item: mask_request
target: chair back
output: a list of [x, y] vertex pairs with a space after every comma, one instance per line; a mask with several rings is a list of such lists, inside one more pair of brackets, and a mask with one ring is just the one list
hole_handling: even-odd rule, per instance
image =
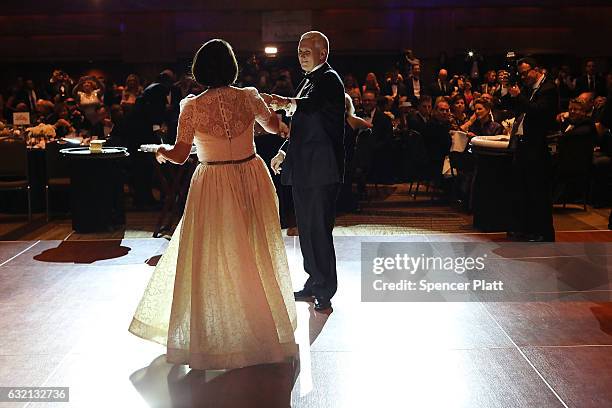
[[558, 148], [558, 157], [556, 175], [558, 179], [567, 180], [572, 179], [585, 178], [589, 176], [592, 164], [593, 150], [593, 140], [588, 134], [583, 137], [560, 137]]
[[0, 178], [9, 179], [28, 179], [28, 154], [25, 140], [18, 138], [9, 138], [11, 137], [0, 140]]
[[69, 178], [70, 175], [69, 170], [68, 159], [60, 154], [60, 150], [72, 146], [68, 143], [59, 141], [53, 141], [46, 144], [45, 158], [46, 160], [46, 170], [47, 180], [58, 178]]

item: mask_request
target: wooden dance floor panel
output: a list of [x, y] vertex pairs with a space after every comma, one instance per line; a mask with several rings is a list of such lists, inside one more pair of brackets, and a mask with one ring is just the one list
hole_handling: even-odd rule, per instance
[[[228, 371], [198, 371], [165, 363], [164, 347], [134, 337], [126, 329], [154, 266], [168, 244], [165, 239], [0, 242], [0, 387], [55, 386], [70, 387], [70, 403], [0, 403], [0, 407], [242, 407], [469, 407], [612, 407], [612, 303], [581, 300], [561, 302], [465, 303], [424, 302], [368, 303], [361, 301], [361, 241], [450, 242], [488, 241], [498, 236], [450, 235], [393, 237], [335, 237], [339, 283], [332, 314], [316, 313], [309, 303], [299, 302], [296, 340], [300, 346], [300, 363], [263, 365]], [[297, 237], [285, 238], [295, 289], [299, 289], [305, 278]], [[605, 277], [600, 275], [597, 290], [611, 296], [612, 250], [599, 255]], [[540, 254], [550, 264], [560, 269], [582, 255], [548, 251]], [[579, 279], [579, 270], [565, 273], [566, 279]], [[539, 255], [536, 246], [529, 255]]]

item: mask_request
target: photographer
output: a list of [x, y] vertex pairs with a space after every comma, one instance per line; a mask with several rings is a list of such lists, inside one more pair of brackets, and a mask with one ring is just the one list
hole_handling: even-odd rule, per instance
[[519, 77], [524, 85], [522, 89], [516, 84], [509, 88], [509, 103], [517, 117], [511, 134], [512, 140], [517, 140], [514, 154], [513, 167], [514, 200], [511, 226], [508, 235], [510, 239], [529, 241], [555, 241], [555, 236], [552, 215], [551, 186], [551, 159], [549, 154], [546, 136], [557, 128], [556, 117], [559, 104], [558, 92], [553, 80], [547, 77], [534, 58], [522, 58], [517, 64]]

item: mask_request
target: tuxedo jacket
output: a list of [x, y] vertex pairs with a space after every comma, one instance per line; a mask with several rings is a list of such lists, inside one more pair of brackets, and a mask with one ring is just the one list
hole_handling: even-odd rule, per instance
[[291, 119], [291, 129], [290, 136], [281, 147], [286, 155], [282, 168], [281, 177], [281, 183], [285, 185], [292, 185], [296, 187], [312, 187], [343, 182], [344, 172], [344, 129], [345, 115], [344, 86], [338, 74], [331, 67], [326, 63], [307, 75], [308, 81], [306, 85], [306, 77], [298, 88], [298, 93], [305, 86], [299, 97], [295, 99], [297, 108]]
[[556, 116], [559, 110], [559, 97], [557, 88], [554, 82], [547, 77], [530, 99], [532, 89], [522, 89], [521, 93], [516, 97], [507, 98], [517, 116], [525, 112], [525, 117], [523, 123], [524, 143], [526, 148], [531, 152], [534, 157], [540, 154], [547, 153], [547, 143], [546, 136], [550, 133], [554, 132], [558, 127], [556, 120]]
[[[419, 99], [415, 96], [414, 91], [414, 87], [413, 80], [410, 75], [404, 82], [408, 99], [415, 107]], [[419, 77], [419, 81], [420, 89], [419, 96], [427, 94], [428, 90], [426, 85], [424, 81]]]
[[430, 84], [429, 90], [429, 94], [434, 99], [440, 96], [449, 96], [451, 92], [452, 88], [452, 87], [448, 81], [443, 81], [441, 85], [436, 78], [436, 80]]
[[151, 144], [160, 143], [160, 137], [156, 136], [153, 130], [153, 125], [160, 125], [165, 121], [167, 98], [169, 91], [168, 87], [159, 83], [153, 83], [145, 89], [141, 95], [137, 97], [134, 107], [129, 113], [126, 118], [126, 124], [130, 130], [131, 134], [128, 143], [128, 148], [132, 151], [136, 151], [141, 144]]
[[600, 75], [593, 75], [594, 86], [594, 90], [589, 90], [588, 78], [587, 75], [583, 75], [583, 76], [576, 78], [575, 91], [576, 96], [584, 92], [595, 92], [597, 96], [606, 96], [607, 93], [606, 88], [605, 79]]
[[[393, 90], [392, 85], [393, 85], [390, 81], [386, 81], [382, 89], [382, 94], [385, 95], [392, 96], [393, 94]], [[407, 96], [407, 92], [405, 84], [403, 82], [399, 82], [394, 85], [397, 85], [397, 95], [401, 97], [406, 96]]]

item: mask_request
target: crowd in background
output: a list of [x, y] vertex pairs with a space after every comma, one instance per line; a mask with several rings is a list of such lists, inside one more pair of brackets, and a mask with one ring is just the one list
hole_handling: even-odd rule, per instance
[[[388, 183], [408, 181], [416, 177], [435, 177], [448, 171], [448, 165], [469, 176], [471, 169], [469, 142], [463, 151], [453, 150], [453, 131], [468, 136], [510, 134], [516, 113], [509, 102], [509, 88], [520, 79], [509, 63], [480, 73], [478, 69], [471, 69], [467, 72], [450, 72], [445, 68], [439, 69], [432, 79], [423, 77], [421, 62], [408, 52], [403, 59], [384, 73], [370, 72], [361, 78], [349, 72], [342, 73], [347, 97], [347, 110], [363, 121], [347, 123], [348, 173], [354, 180], [363, 185], [367, 182]], [[36, 84], [30, 79], [18, 78], [12, 87], [0, 97], [0, 121], [10, 124], [13, 112], [30, 112], [31, 122], [55, 125], [58, 137], [73, 135], [100, 138], [113, 138], [113, 143], [134, 148], [140, 143], [160, 140], [169, 144], [174, 142], [180, 100], [190, 93], [197, 94], [205, 90], [186, 75], [177, 80], [173, 71], [167, 70], [154, 80], [146, 83], [136, 74], [129, 74], [121, 84], [109, 83], [104, 77], [84, 76], [76, 80], [64, 71], [56, 69], [45, 84]], [[593, 60], [586, 60], [579, 74], [573, 75], [566, 65], [543, 73], [553, 79], [559, 93], [558, 130], [563, 133], [573, 129], [578, 122], [588, 124], [587, 136], [592, 144], [593, 179], [595, 183], [592, 198], [595, 205], [608, 204], [607, 188], [612, 162], [612, 145], [609, 132], [598, 120], [612, 88], [612, 71], [606, 74], [599, 72]], [[301, 78], [289, 69], [263, 66], [254, 55], [242, 65], [238, 86], [254, 86], [261, 92], [293, 96]], [[136, 108], [147, 88], [162, 82], [167, 84], [167, 102], [165, 112], [152, 113], [158, 118], [146, 118], [147, 123], [156, 126], [155, 137], [139, 137], [137, 127], [125, 125], [131, 120], [145, 120]], [[359, 140], [358, 136], [363, 129], [368, 129], [368, 137]]]

